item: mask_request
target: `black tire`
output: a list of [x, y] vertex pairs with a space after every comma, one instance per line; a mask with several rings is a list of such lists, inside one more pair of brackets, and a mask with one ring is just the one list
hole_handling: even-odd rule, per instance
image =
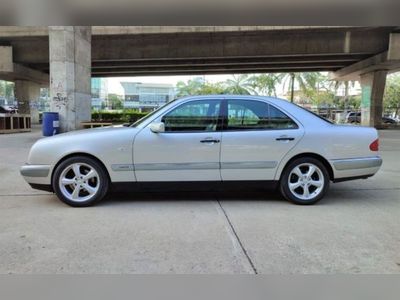
[[[280, 181], [280, 191], [283, 197], [288, 200], [296, 204], [301, 205], [311, 205], [316, 203], [322, 199], [326, 193], [329, 188], [330, 178], [327, 170], [325, 166], [322, 162], [317, 159], [310, 157], [301, 157], [293, 161], [286, 166], [282, 174]], [[322, 187], [317, 194], [313, 197], [311, 197], [313, 192], [309, 193], [311, 194], [309, 199], [303, 199], [298, 197], [295, 193], [289, 187], [289, 176], [293, 176], [296, 180], [297, 175], [293, 174], [291, 175], [292, 171], [299, 166], [302, 168], [306, 168], [307, 163], [313, 165], [319, 168], [320, 172], [316, 173], [312, 176], [323, 177], [323, 184], [320, 186]], [[299, 191], [304, 191], [303, 187], [299, 185]], [[311, 185], [310, 188], [315, 188], [314, 192], [319, 189]], [[306, 190], [309, 190], [308, 186]]]
[[[53, 175], [52, 181], [52, 185], [53, 189], [60, 200], [69, 205], [75, 207], [85, 207], [90, 206], [103, 199], [107, 193], [109, 188], [109, 179], [108, 174], [104, 167], [96, 160], [92, 158], [84, 156], [75, 156], [66, 159], [61, 162], [57, 167]], [[70, 199], [65, 196], [61, 190], [60, 183], [60, 177], [63, 173], [66, 170], [73, 164], [78, 164], [84, 164], [82, 167], [90, 166], [92, 168], [97, 172], [98, 180], [96, 176], [96, 185], [98, 184], [97, 190], [88, 200], [82, 201], [75, 201]], [[71, 187], [70, 185], [67, 187]]]

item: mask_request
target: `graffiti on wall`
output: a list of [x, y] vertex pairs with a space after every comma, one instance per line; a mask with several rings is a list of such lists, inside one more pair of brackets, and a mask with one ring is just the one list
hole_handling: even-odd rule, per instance
[[63, 107], [67, 106], [68, 100], [68, 98], [64, 96], [60, 93], [57, 93], [55, 97], [53, 97], [54, 108], [55, 107], [61, 109]]

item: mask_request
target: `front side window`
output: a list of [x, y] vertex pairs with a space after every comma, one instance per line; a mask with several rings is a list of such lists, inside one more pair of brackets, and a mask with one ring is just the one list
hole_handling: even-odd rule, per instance
[[281, 111], [273, 106], [261, 101], [241, 100], [229, 100], [227, 110], [227, 123], [226, 130], [255, 130], [278, 129], [291, 129], [298, 128], [297, 124]]
[[193, 101], [185, 103], [176, 108], [167, 114], [162, 118], [162, 122], [164, 122], [166, 132], [195, 131], [216, 131], [218, 126], [220, 106], [220, 101], [212, 100], [201, 100], [199, 101]]

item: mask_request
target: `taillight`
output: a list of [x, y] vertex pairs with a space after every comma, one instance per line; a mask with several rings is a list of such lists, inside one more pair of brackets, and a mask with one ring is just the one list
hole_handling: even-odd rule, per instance
[[377, 139], [371, 143], [369, 147], [371, 151], [379, 151], [379, 139]]

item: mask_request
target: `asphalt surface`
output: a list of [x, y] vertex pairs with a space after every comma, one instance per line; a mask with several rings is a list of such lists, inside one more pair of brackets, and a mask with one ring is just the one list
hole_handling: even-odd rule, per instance
[[0, 135], [0, 273], [229, 273], [269, 273], [280, 274], [303, 273], [400, 273], [400, 131], [388, 130], [380, 132], [383, 166], [379, 173], [370, 179], [333, 184], [327, 195], [319, 204], [312, 206], [297, 206], [287, 202], [274, 192], [266, 193], [243, 192], [237, 193], [192, 193], [179, 192], [136, 193], [128, 195], [113, 195], [95, 207], [85, 208], [72, 208], [59, 201], [55, 195], [31, 189], [19, 174], [19, 166], [25, 163], [30, 146], [42, 135], [36, 130], [31, 133]]

